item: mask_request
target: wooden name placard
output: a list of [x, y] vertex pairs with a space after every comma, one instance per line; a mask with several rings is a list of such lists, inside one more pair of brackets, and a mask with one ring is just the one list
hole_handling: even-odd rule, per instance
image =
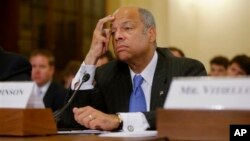
[[199, 110], [169, 109], [159, 109], [157, 112], [157, 128], [159, 136], [163, 136], [167, 137], [171, 140], [191, 140], [200, 141], [205, 140], [224, 141], [229, 141], [230, 135], [230, 125], [250, 125], [250, 110]]
[[57, 129], [56, 124], [53, 118], [51, 109], [19, 109], [3, 108], [5, 109], [0, 109], [0, 135], [5, 136], [31, 136], [42, 135], [57, 134]]

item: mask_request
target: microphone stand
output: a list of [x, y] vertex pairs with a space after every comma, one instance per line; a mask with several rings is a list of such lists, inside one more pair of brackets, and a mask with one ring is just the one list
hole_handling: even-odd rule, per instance
[[57, 123], [59, 121], [62, 114], [69, 106], [72, 102], [76, 94], [79, 90], [83, 83], [89, 80], [90, 76], [90, 75], [89, 73], [85, 73], [83, 77], [82, 76], [82, 80], [81, 82], [77, 88], [73, 93], [69, 100], [67, 102], [62, 108], [58, 110], [53, 113], [53, 116]]

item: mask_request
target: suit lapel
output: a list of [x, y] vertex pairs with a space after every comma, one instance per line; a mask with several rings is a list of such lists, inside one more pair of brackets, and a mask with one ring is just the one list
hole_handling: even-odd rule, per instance
[[52, 105], [53, 95], [54, 88], [53, 90], [53, 83], [52, 81], [48, 88], [44, 96], [43, 100], [46, 108], [49, 107], [53, 106]]
[[132, 85], [131, 78], [128, 66], [127, 64], [120, 62], [119, 65], [117, 72], [117, 74], [112, 81], [114, 84], [115, 82], [115, 88], [112, 89], [115, 91], [113, 91], [117, 97], [116, 99], [117, 101], [113, 104], [118, 104], [117, 107], [119, 107], [119, 111], [122, 112], [128, 112], [129, 108], [129, 103], [130, 95], [132, 91]]
[[157, 107], [163, 107], [167, 94], [168, 90], [171, 80], [171, 76], [168, 70], [169, 66], [170, 68], [168, 60], [169, 59], [163, 58], [167, 56], [162, 56], [159, 52], [158, 54], [158, 59], [156, 68], [152, 85], [151, 95], [150, 110], [156, 110]]
[[125, 102], [122, 104], [120, 104], [124, 106], [122, 106], [122, 110], [124, 110], [126, 112], [130, 111], [129, 110], [129, 106], [130, 96], [132, 92], [132, 86], [130, 73], [128, 73], [123, 75], [122, 75], [120, 80], [123, 81], [120, 84], [122, 92], [121, 94], [122, 96], [121, 102]]

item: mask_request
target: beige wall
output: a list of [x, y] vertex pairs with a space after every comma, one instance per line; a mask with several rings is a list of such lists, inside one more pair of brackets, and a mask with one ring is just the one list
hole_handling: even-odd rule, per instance
[[176, 46], [182, 49], [188, 57], [197, 59], [204, 63], [207, 69], [209, 69], [209, 60], [216, 55], [224, 55], [230, 59], [235, 55], [243, 53], [250, 55], [250, 0], [108, 0], [107, 7], [107, 13], [110, 14], [117, 8], [121, 6], [131, 5], [143, 7], [149, 9], [155, 17], [157, 28], [157, 40], [158, 46]]

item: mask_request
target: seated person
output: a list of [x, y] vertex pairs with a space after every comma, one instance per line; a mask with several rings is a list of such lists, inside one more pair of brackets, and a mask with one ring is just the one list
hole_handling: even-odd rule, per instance
[[222, 56], [217, 56], [213, 58], [212, 58], [210, 62], [210, 71], [209, 75], [212, 76], [226, 76], [227, 74], [227, 69], [229, 61], [226, 57]]
[[171, 47], [173, 46], [169, 47], [168, 48], [174, 56], [179, 57], [185, 57], [185, 56], [184, 52], [180, 49], [176, 47]]
[[30, 58], [30, 62], [32, 66], [32, 80], [35, 81], [36, 85], [35, 90], [36, 91], [35, 95], [34, 100], [37, 100], [37, 103], [40, 104], [39, 101], [42, 99], [46, 108], [51, 108], [53, 112], [59, 109], [63, 106], [65, 99], [66, 93], [66, 89], [60, 84], [53, 81], [53, 77], [55, 70], [55, 61], [54, 57], [51, 52], [50, 52], [46, 50], [36, 50], [31, 53]]
[[75, 60], [71, 60], [66, 66], [64, 70], [62, 76], [63, 74], [63, 82], [64, 86], [66, 89], [69, 88], [72, 80], [76, 74], [78, 70], [78, 69], [80, 66], [81, 65], [81, 61]]
[[[62, 123], [64, 128], [74, 128], [85, 129], [83, 128], [106, 130], [113, 130], [122, 129], [125, 131], [140, 131], [148, 129], [156, 129], [156, 109], [163, 106], [172, 78], [179, 76], [203, 76], [207, 74], [202, 63], [192, 59], [181, 57], [174, 57], [156, 46], [156, 28], [154, 18], [148, 10], [136, 7], [121, 7], [112, 14], [99, 20], [95, 28], [90, 49], [85, 58], [80, 68], [72, 82], [71, 88], [76, 89], [81, 81], [81, 78], [88, 73], [90, 74], [90, 79], [82, 85], [76, 96], [70, 106], [64, 113], [62, 117]], [[96, 62], [108, 49], [108, 43], [112, 37], [113, 49], [117, 59], [102, 66], [96, 68]], [[104, 24], [111, 22], [111, 27], [108, 29], [104, 29]]]
[[227, 70], [227, 75], [230, 76], [245, 76], [250, 74], [250, 60], [249, 56], [245, 55], [238, 55], [234, 57], [229, 63]]
[[28, 60], [25, 58], [17, 54], [9, 52], [5, 52], [0, 46], [0, 81], [30, 81], [31, 79], [31, 66]]

